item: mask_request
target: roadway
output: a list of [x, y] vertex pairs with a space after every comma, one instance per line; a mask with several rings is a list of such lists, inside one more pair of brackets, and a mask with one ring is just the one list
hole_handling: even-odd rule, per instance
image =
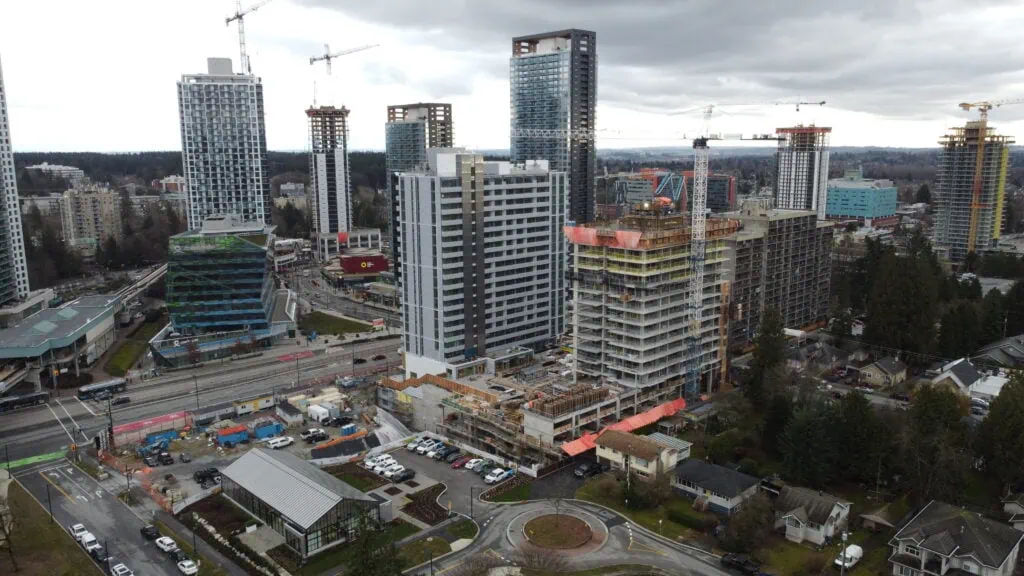
[[[198, 405], [210, 405], [294, 387], [297, 368], [301, 376], [299, 386], [310, 386], [326, 382], [335, 376], [364, 375], [385, 371], [401, 365], [401, 359], [398, 353], [398, 339], [389, 339], [310, 350], [304, 353], [281, 354], [273, 351], [256, 358], [207, 365], [194, 370], [178, 372], [130, 384], [124, 394], [132, 398], [130, 403], [112, 409], [113, 424], [118, 425], [177, 411], [194, 409]], [[65, 450], [70, 443], [88, 443], [108, 422], [105, 403], [78, 400], [71, 391], [62, 391], [62, 396], [54, 398], [46, 405], [0, 414], [0, 436], [4, 442], [7, 457], [12, 461], [37, 455]], [[353, 359], [364, 359], [363, 363], [353, 365]]]
[[[310, 278], [303, 277], [300, 272], [283, 276], [289, 287], [297, 292], [300, 298], [305, 301], [307, 306], [317, 309], [328, 309], [355, 318], [368, 321], [383, 318], [389, 327], [401, 327], [401, 318], [398, 312], [368, 306], [345, 297], [325, 284], [317, 268], [310, 268]], [[312, 284], [315, 279], [316, 285]]]

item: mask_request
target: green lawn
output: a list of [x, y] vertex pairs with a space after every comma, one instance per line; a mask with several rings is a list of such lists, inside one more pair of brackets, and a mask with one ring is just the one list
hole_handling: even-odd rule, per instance
[[[758, 556], [768, 564], [769, 572], [777, 576], [798, 576], [810, 573], [810, 567], [830, 566], [840, 551], [840, 546], [838, 542], [819, 551], [803, 545], [793, 543], [781, 537], [777, 537], [772, 540], [772, 544], [760, 550]], [[882, 563], [879, 570], [879, 565], [867, 564], [871, 557], [871, 551], [859, 567], [859, 571], [866, 564], [870, 567], [868, 571], [860, 572], [866, 576], [884, 573], [886, 556], [883, 545]], [[846, 545], [857, 544], [870, 550], [870, 545], [868, 541], [869, 533], [865, 531], [858, 531], [851, 534]], [[886, 538], [882, 535], [882, 545]]]
[[127, 372], [147, 350], [147, 343], [143, 341], [131, 340], [124, 340], [106, 363], [105, 367], [105, 371], [112, 376], [124, 376]]
[[372, 324], [337, 317], [317, 311], [301, 318], [299, 322], [299, 329], [307, 334], [315, 330], [319, 335], [331, 334], [338, 335], [346, 333], [367, 332], [372, 330]]
[[147, 342], [151, 339], [166, 325], [168, 321], [165, 315], [160, 317], [157, 321], [144, 323], [131, 338], [133, 340]]
[[399, 554], [403, 561], [403, 565], [407, 567], [415, 566], [428, 561], [431, 557], [436, 558], [451, 551], [449, 544], [441, 538], [435, 537], [428, 537], [416, 541], [399, 548]]
[[420, 531], [418, 527], [410, 523], [400, 519], [395, 519], [392, 524], [392, 536], [396, 542], [401, 540]]
[[[191, 541], [185, 541], [180, 538], [164, 524], [158, 521], [154, 521], [154, 525], [158, 528], [162, 535], [171, 537], [177, 544], [179, 548], [187, 554], [195, 561], [197, 557], [191, 545]], [[200, 568], [197, 576], [224, 576], [225, 574], [221, 569], [216, 566], [200, 553], [198, 560]]]
[[696, 518], [704, 518], [703, 514], [694, 510], [688, 500], [674, 496], [667, 502], [657, 509], [642, 510], [638, 511], [626, 509], [623, 501], [612, 498], [596, 489], [595, 479], [591, 479], [576, 491], [575, 498], [600, 504], [623, 514], [637, 523], [654, 532], [675, 540], [694, 536], [695, 532], [687, 527], [668, 519], [668, 511], [672, 510], [677, 513]]
[[[84, 552], [58, 524], [50, 522], [49, 515], [18, 483], [10, 483], [8, 491], [8, 503], [15, 521], [13, 539], [15, 560], [20, 571], [16, 574], [30, 576], [70, 576], [82, 574], [98, 574], [99, 572], [91, 560]], [[15, 574], [8, 552], [5, 545], [0, 555], [0, 574]]]
[[464, 520], [448, 527], [446, 531], [452, 536], [459, 539], [471, 539], [475, 537], [477, 533], [477, 527], [471, 520]]
[[367, 480], [358, 476], [347, 473], [339, 475], [339, 479], [353, 487], [363, 492], [367, 492], [375, 488], [374, 484]]
[[516, 502], [529, 499], [531, 486], [531, 483], [525, 483], [509, 490], [492, 499], [493, 502]]

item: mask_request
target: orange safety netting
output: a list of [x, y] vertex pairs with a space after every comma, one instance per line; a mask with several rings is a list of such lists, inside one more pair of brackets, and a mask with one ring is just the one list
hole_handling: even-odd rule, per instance
[[608, 429], [629, 432], [644, 427], [661, 419], [675, 414], [686, 407], [685, 399], [680, 398], [675, 400], [662, 404], [640, 414], [635, 415], [608, 426], [597, 433], [589, 433], [575, 440], [562, 444], [562, 449], [570, 456], [575, 456], [594, 448], [596, 439]]

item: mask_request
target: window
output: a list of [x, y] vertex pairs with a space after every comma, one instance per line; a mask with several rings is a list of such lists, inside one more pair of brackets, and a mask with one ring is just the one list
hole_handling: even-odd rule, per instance
[[920, 555], [920, 551], [917, 547], [910, 545], [904, 545], [904, 553], [917, 557], [921, 556]]
[[964, 561], [962, 564], [962, 569], [967, 572], [973, 574], [979, 574], [978, 567], [970, 562]]
[[897, 568], [899, 576], [918, 576], [918, 571], [914, 569], [905, 566], [897, 565]]

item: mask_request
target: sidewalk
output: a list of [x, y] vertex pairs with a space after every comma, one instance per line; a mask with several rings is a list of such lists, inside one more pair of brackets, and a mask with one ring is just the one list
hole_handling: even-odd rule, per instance
[[[239, 567], [206, 542], [200, 535], [196, 538], [198, 554], [212, 562], [231, 576], [248, 576], [247, 572]], [[175, 533], [181, 539], [187, 542], [192, 542], [192, 531], [164, 510], [160, 510], [156, 512], [156, 518]]]

